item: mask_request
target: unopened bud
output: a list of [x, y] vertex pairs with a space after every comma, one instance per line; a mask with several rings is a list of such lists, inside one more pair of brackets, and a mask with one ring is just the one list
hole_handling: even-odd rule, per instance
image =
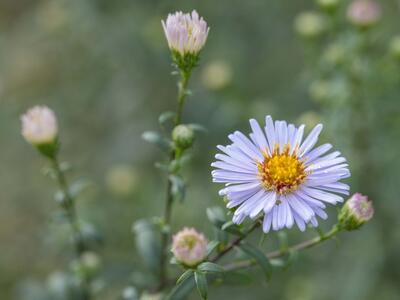
[[204, 260], [207, 255], [207, 240], [202, 233], [198, 233], [194, 228], [185, 228], [173, 236], [172, 251], [177, 261], [185, 265], [190, 267], [195, 266]]
[[56, 143], [58, 132], [58, 128], [56, 116], [52, 110], [45, 106], [35, 106], [27, 111], [21, 118], [22, 128], [22, 134], [26, 141], [37, 147], [40, 152], [46, 156], [53, 157], [56, 151], [57, 147]]
[[178, 147], [182, 149], [186, 149], [190, 147], [193, 143], [195, 137], [193, 129], [191, 129], [188, 125], [184, 125], [182, 124], [175, 127], [172, 132], [172, 138], [174, 142]]
[[373, 217], [374, 211], [373, 205], [371, 201], [368, 201], [368, 197], [363, 195], [359, 193], [355, 193], [350, 199], [348, 199], [342, 208], [339, 217], [339, 225], [343, 228], [347, 230], [353, 230], [357, 229], [367, 222]]
[[377, 2], [370, 0], [354, 0], [349, 6], [347, 12], [347, 16], [348, 20], [356, 26], [366, 29], [376, 24], [380, 20], [381, 14], [381, 10], [380, 6]]

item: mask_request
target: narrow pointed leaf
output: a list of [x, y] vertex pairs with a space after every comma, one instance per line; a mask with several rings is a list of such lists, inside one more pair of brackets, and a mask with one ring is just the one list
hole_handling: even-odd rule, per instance
[[199, 271], [207, 273], [223, 273], [224, 271], [223, 267], [217, 264], [210, 262], [202, 262], [197, 268]]
[[195, 272], [194, 275], [197, 289], [199, 293], [199, 294], [202, 298], [203, 299], [207, 299], [208, 295], [208, 287], [206, 275], [200, 272]]
[[178, 279], [176, 283], [178, 285], [180, 284], [192, 276], [194, 272], [192, 271], [194, 270], [189, 269], [185, 271]]
[[208, 256], [219, 246], [220, 242], [215, 240], [211, 241], [210, 241], [207, 246], [207, 256]]
[[248, 255], [254, 259], [255, 259], [259, 266], [261, 267], [265, 274], [267, 278], [267, 280], [269, 280], [271, 275], [271, 265], [268, 259], [264, 253], [262, 251], [255, 247], [247, 243], [243, 242], [239, 245], [239, 246], [241, 250], [242, 250]]

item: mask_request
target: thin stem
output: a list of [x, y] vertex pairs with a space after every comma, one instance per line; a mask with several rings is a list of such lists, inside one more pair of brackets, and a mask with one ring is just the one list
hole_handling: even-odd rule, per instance
[[220, 252], [212, 259], [209, 261], [214, 262], [216, 262], [235, 247], [240, 244], [240, 242], [244, 240], [253, 230], [257, 228], [260, 224], [259, 222], [255, 222], [245, 233], [234, 240], [226, 247]]
[[[325, 234], [306, 241], [300, 243], [295, 245], [288, 248], [284, 251], [278, 250], [266, 253], [267, 258], [270, 259], [281, 257], [291, 252], [295, 251], [299, 251], [314, 247], [314, 246], [318, 245], [324, 241], [328, 240], [332, 238], [341, 230], [336, 224], [330, 231]], [[225, 271], [232, 271], [236, 270], [251, 267], [257, 263], [253, 260], [248, 259], [246, 260], [239, 261], [224, 265]]]
[[[62, 193], [64, 197], [63, 201], [61, 205], [65, 212], [68, 221], [72, 230], [73, 238], [73, 242], [75, 249], [75, 255], [78, 260], [85, 251], [86, 251], [86, 247], [83, 239], [78, 220], [74, 199], [70, 192], [68, 184], [64, 173], [60, 166], [57, 156], [51, 159], [55, 171], [58, 184]], [[89, 289], [90, 282], [86, 275], [83, 279], [83, 284], [81, 289], [82, 295], [82, 300], [91, 300], [90, 287]]]
[[186, 97], [188, 93], [187, 87], [191, 73], [189, 72], [181, 71], [180, 74], [180, 81], [178, 84], [178, 103], [176, 116], [175, 121], [175, 126], [179, 125], [180, 124], [182, 119], [183, 109]]
[[[188, 93], [187, 88], [189, 80], [191, 74], [192, 73], [180, 70], [180, 80], [178, 84], [178, 89], [177, 106], [176, 117], [174, 123], [175, 126], [181, 124], [182, 120], [183, 109], [186, 97]], [[162, 290], [167, 283], [167, 249], [169, 238], [169, 234], [167, 231], [162, 233], [161, 246], [160, 271], [160, 276], [158, 290]], [[170, 224], [172, 209], [173, 198], [172, 187], [172, 183], [170, 179], [168, 179], [166, 195], [166, 203], [164, 213], [164, 224], [166, 228], [170, 229]], [[169, 162], [172, 162], [177, 156], [177, 151], [173, 150], [170, 155]]]

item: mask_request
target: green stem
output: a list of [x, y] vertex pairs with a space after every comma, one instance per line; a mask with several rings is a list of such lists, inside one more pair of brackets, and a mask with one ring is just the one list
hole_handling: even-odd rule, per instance
[[182, 119], [183, 109], [186, 97], [188, 93], [187, 87], [191, 73], [185, 71], [181, 71], [180, 74], [180, 81], [178, 84], [178, 101], [177, 112], [175, 120], [175, 126], [179, 125], [180, 124]]
[[[69, 223], [72, 230], [73, 239], [73, 243], [75, 248], [75, 255], [78, 260], [86, 250], [86, 246], [83, 240], [82, 233], [79, 224], [74, 199], [70, 192], [68, 184], [64, 173], [61, 168], [57, 157], [53, 157], [51, 160], [54, 169], [56, 173], [56, 176], [59, 187], [64, 196], [63, 203], [62, 201], [61, 205], [67, 217]], [[91, 300], [90, 287], [90, 281], [85, 275], [83, 279], [83, 284], [81, 288], [82, 295], [81, 300]]]
[[[267, 258], [270, 259], [281, 257], [291, 252], [295, 251], [299, 251], [314, 247], [314, 246], [318, 245], [324, 241], [328, 240], [334, 237], [338, 233], [342, 230], [336, 225], [329, 231], [325, 234], [303, 242], [287, 248], [285, 251], [278, 250], [266, 253]], [[248, 260], [243, 260], [224, 265], [225, 271], [232, 271], [236, 270], [250, 267], [256, 264], [255, 260], [247, 259]]]
[[238, 245], [239, 245], [241, 241], [242, 241], [255, 229], [260, 225], [260, 222], [256, 221], [242, 236], [240, 236], [234, 240], [229, 244], [220, 252], [212, 259], [209, 261], [214, 262], [216, 262], [226, 254], [228, 253], [234, 248]]
[[[188, 94], [187, 86], [190, 78], [191, 72], [180, 70], [180, 80], [178, 84], [178, 89], [177, 106], [176, 117], [174, 123], [175, 126], [181, 124], [182, 120], [183, 109], [186, 97]], [[160, 274], [159, 285], [157, 290], [162, 290], [166, 286], [167, 282], [167, 249], [169, 238], [169, 234], [167, 231], [162, 233], [161, 246], [160, 270]], [[172, 209], [173, 198], [172, 189], [172, 183], [170, 179], [168, 179], [166, 195], [166, 204], [164, 212], [164, 224], [166, 228], [170, 229], [170, 224]], [[178, 154], [176, 150], [173, 150], [170, 155], [169, 162], [175, 160]]]

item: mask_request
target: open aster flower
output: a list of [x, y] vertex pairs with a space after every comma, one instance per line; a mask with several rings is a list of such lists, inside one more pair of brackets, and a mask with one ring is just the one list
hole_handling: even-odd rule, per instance
[[325, 211], [325, 203], [335, 204], [344, 200], [336, 194], [349, 194], [349, 186], [339, 181], [350, 176], [346, 159], [337, 151], [326, 154], [332, 147], [329, 143], [313, 148], [316, 144], [322, 128], [322, 124], [316, 125], [303, 142], [304, 124], [297, 128], [292, 124], [288, 124], [284, 121], [273, 121], [271, 117], [267, 115], [265, 131], [263, 131], [256, 120], [250, 119], [251, 130], [250, 139], [238, 131], [228, 136], [233, 144], [226, 146], [216, 146], [223, 152], [215, 156], [218, 161], [211, 164], [217, 169], [212, 171], [213, 182], [225, 183], [226, 187], [220, 191], [220, 196], [227, 196], [227, 208], [235, 208], [233, 222], [240, 225], [247, 216], [254, 219], [263, 214], [263, 230], [266, 234], [270, 229], [277, 230], [285, 227], [291, 228], [295, 222], [301, 231], [305, 230], [306, 224], [310, 223], [314, 226], [318, 225], [317, 216], [323, 219], [327, 218]]

